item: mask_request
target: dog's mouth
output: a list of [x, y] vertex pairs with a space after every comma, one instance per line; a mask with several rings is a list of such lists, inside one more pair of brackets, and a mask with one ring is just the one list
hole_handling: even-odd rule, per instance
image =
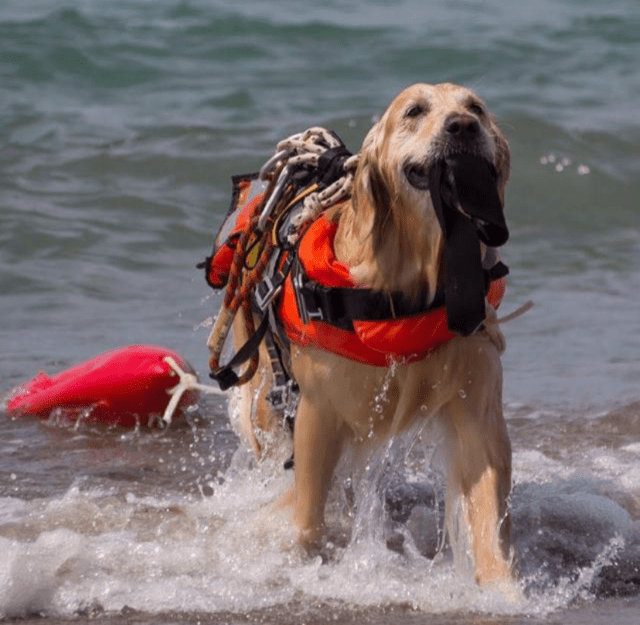
[[506, 242], [509, 235], [498, 190], [498, 174], [494, 165], [485, 158], [472, 153], [458, 152], [439, 159], [427, 165], [414, 163], [406, 165], [404, 172], [408, 181], [414, 188], [430, 192], [435, 205], [442, 207], [437, 217], [446, 233], [448, 217], [452, 211], [457, 211], [473, 222], [476, 228], [479, 238], [488, 245], [498, 247]]

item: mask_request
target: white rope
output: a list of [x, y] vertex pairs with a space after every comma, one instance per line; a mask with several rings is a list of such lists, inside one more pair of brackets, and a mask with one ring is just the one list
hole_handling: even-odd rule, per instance
[[346, 174], [321, 191], [312, 193], [305, 198], [303, 203], [304, 209], [298, 217], [299, 225], [310, 219], [314, 219], [322, 210], [338, 203], [338, 202], [351, 196], [353, 187], [353, 180], [358, 161], [358, 155], [354, 155], [345, 161], [344, 168]]
[[[332, 133], [322, 127], [312, 127], [301, 133], [295, 134], [279, 142], [274, 155], [261, 169], [260, 174], [261, 179], [268, 179], [280, 172], [277, 187], [283, 179], [287, 178], [290, 167], [301, 165], [317, 166], [319, 159], [327, 150], [342, 145], [339, 139]], [[290, 244], [295, 244], [300, 234], [298, 227], [307, 222], [316, 218], [321, 211], [351, 196], [354, 177], [360, 155], [356, 154], [345, 160], [344, 165], [345, 175], [321, 191], [312, 192], [304, 198], [303, 209], [292, 221], [293, 231], [288, 237]], [[279, 198], [279, 194], [274, 192], [267, 203], [261, 219], [265, 220]]]
[[306, 153], [290, 157], [288, 161], [289, 164], [294, 165], [308, 164], [309, 165], [317, 166], [319, 160], [320, 154], [316, 153]]
[[167, 425], [171, 423], [173, 416], [182, 396], [185, 392], [195, 390], [209, 394], [215, 394], [220, 396], [227, 397], [227, 392], [223, 391], [218, 388], [200, 383], [196, 375], [184, 371], [171, 356], [166, 356], [163, 360], [173, 369], [178, 376], [180, 381], [176, 386], [166, 391], [171, 397], [162, 418]]
[[503, 317], [498, 318], [497, 323], [501, 324], [509, 322], [519, 317], [529, 311], [534, 305], [531, 300], [527, 300], [524, 304], [519, 307], [514, 311]]
[[263, 166], [260, 172], [260, 178], [265, 179], [271, 175], [281, 161], [286, 160], [290, 165], [305, 164], [316, 165], [319, 157], [328, 149], [334, 148], [340, 145], [340, 141], [326, 129], [319, 127], [312, 127], [303, 132], [292, 135], [277, 144], [275, 154]]

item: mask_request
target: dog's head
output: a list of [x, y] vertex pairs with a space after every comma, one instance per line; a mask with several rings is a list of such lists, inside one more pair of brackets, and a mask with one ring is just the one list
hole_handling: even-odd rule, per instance
[[370, 235], [375, 263], [365, 263], [354, 269], [354, 276], [375, 287], [413, 291], [426, 285], [433, 292], [438, 275], [442, 248], [444, 220], [438, 210], [443, 205], [454, 208], [473, 221], [483, 242], [493, 246], [505, 243], [507, 232], [502, 213], [505, 190], [510, 170], [510, 150], [507, 142], [483, 101], [470, 89], [447, 83], [438, 85], [416, 84], [404, 90], [396, 97], [364, 140], [353, 193], [354, 209]]

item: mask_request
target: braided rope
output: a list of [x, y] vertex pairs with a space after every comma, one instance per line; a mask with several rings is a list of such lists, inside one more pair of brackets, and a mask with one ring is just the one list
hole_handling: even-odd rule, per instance
[[[208, 339], [208, 346], [210, 351], [209, 366], [212, 371], [220, 369], [220, 356], [236, 315], [241, 307], [247, 336], [255, 334], [255, 323], [251, 306], [251, 296], [256, 286], [261, 282], [274, 248], [273, 238], [269, 235], [270, 227], [259, 228], [259, 223], [272, 225], [274, 217], [289, 204], [285, 194], [274, 202], [271, 196], [284, 188], [290, 168], [302, 165], [317, 166], [319, 159], [326, 150], [341, 146], [341, 142], [331, 133], [322, 127], [314, 127], [285, 139], [277, 144], [275, 155], [264, 164], [259, 176], [272, 182], [265, 196], [265, 201], [256, 206], [237, 242], [221, 308]], [[314, 220], [321, 211], [351, 195], [354, 176], [358, 161], [358, 155], [354, 155], [344, 162], [345, 175], [323, 190], [310, 193], [303, 201], [303, 209], [295, 221], [295, 233], [289, 237], [292, 244], [297, 242], [309, 223]], [[254, 376], [259, 364], [259, 354], [257, 350], [245, 370], [239, 377], [238, 384], [245, 384]], [[253, 268], [246, 267], [246, 257], [251, 248], [258, 245], [258, 260]]]
[[[237, 313], [244, 300], [249, 300], [251, 290], [260, 279], [255, 271], [245, 272], [245, 261], [249, 242], [259, 218], [257, 214], [261, 206], [257, 206], [237, 241], [221, 308], [208, 339], [208, 346], [210, 350], [209, 366], [212, 371], [217, 370], [220, 365], [219, 361], [225, 342]], [[245, 312], [245, 325], [248, 326], [247, 317]]]

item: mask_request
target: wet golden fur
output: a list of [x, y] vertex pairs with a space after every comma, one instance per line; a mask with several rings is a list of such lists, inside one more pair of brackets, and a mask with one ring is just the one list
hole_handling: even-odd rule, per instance
[[[405, 171], [412, 165], [425, 167], [453, 148], [474, 152], [492, 162], [499, 173], [498, 186], [502, 201], [510, 167], [509, 146], [485, 105], [472, 90], [450, 84], [415, 84], [399, 94], [368, 134], [363, 143], [351, 201], [341, 205], [335, 217], [340, 220], [335, 243], [336, 258], [348, 265], [358, 284], [380, 290], [416, 293], [426, 286], [433, 295], [441, 277], [442, 234], [427, 191], [411, 185]], [[508, 507], [511, 477], [511, 449], [502, 411], [502, 371], [500, 357], [505, 342], [496, 324], [495, 313], [487, 303], [486, 329], [471, 336], [455, 338], [422, 361], [397, 365], [388, 390], [381, 418], [375, 418], [373, 434], [376, 440], [384, 440], [414, 424], [416, 419], [437, 418], [443, 426], [447, 468], [446, 524], [451, 539], [460, 538], [459, 526], [465, 529], [462, 548], [470, 554], [478, 583], [510, 578], [510, 525]], [[292, 348], [292, 368], [301, 392], [294, 433], [295, 483], [285, 500], [293, 506], [293, 518], [303, 545], [312, 546], [323, 536], [323, 510], [334, 470], [347, 443], [357, 445], [370, 431], [373, 398], [380, 392], [388, 369], [360, 364], [314, 347]], [[279, 446], [281, 426], [263, 400], [269, 386], [262, 377], [262, 391], [255, 402], [254, 388], [247, 386], [241, 392], [241, 428], [258, 454], [264, 453], [265, 434], [273, 433]], [[452, 121], [479, 129], [464, 145], [447, 130]]]

